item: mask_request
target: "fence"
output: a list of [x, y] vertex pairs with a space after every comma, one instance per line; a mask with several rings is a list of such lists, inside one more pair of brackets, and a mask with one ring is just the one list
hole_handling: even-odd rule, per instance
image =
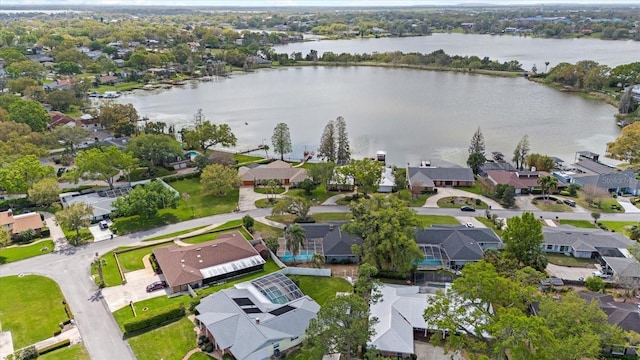
[[287, 267], [281, 270], [283, 274], [288, 275], [302, 275], [309, 276], [330, 277], [331, 275], [331, 269], [304, 268], [292, 267]]
[[429, 282], [444, 283], [450, 283], [454, 281], [458, 276], [451, 274], [446, 273], [424, 272], [417, 272], [413, 274], [413, 281], [415, 285], [424, 285]]

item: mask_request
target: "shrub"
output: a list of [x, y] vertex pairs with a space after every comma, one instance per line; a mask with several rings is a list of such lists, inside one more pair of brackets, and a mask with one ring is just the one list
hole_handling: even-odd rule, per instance
[[566, 190], [563, 190], [559, 192], [560, 195], [565, 196], [571, 196], [570, 192]]
[[185, 309], [183, 304], [179, 304], [178, 306], [170, 306], [163, 308], [151, 313], [144, 314], [125, 322], [123, 326], [127, 333], [134, 332], [146, 329], [180, 317], [185, 314]]
[[243, 222], [243, 226], [251, 233], [253, 233], [255, 220], [249, 215], [245, 215], [242, 219]]
[[67, 323], [70, 323], [70, 320], [74, 318], [74, 317], [69, 306], [65, 300], [63, 300], [62, 303], [64, 307], [65, 312], [68, 318], [68, 320], [64, 322], [65, 326]]
[[212, 352], [213, 350], [213, 344], [209, 342], [209, 343], [206, 344], [205, 349], [206, 352]]
[[40, 349], [38, 352], [38, 355], [42, 355], [55, 350], [65, 347], [69, 346], [71, 343], [70, 339], [65, 339], [61, 341], [45, 347]]
[[482, 204], [482, 201], [479, 199], [475, 199], [475, 203], [478, 207], [479, 206]]
[[196, 309], [195, 308], [200, 304], [201, 300], [199, 297], [197, 297], [192, 299], [191, 299], [190, 303], [189, 310], [191, 313], [195, 313]]
[[35, 347], [36, 346], [30, 346], [15, 352], [14, 356], [16, 360], [27, 360], [36, 359], [38, 356], [38, 352]]
[[585, 282], [585, 286], [591, 291], [595, 292], [599, 292], [603, 290], [605, 286], [605, 285], [604, 281], [599, 277], [593, 276], [587, 278]]

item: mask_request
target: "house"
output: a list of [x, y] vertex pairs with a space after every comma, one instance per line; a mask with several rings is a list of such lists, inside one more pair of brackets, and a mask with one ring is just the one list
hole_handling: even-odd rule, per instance
[[316, 317], [320, 307], [314, 300], [303, 294], [296, 284], [281, 273], [276, 272], [248, 282], [237, 284], [232, 288], [219, 291], [204, 298], [196, 308], [199, 315], [196, 316], [200, 330], [210, 339], [219, 358], [226, 353], [239, 360], [259, 360], [277, 358], [285, 351], [301, 344], [305, 337], [305, 333], [310, 320]]
[[[640, 195], [640, 182], [636, 177], [636, 173], [629, 169], [622, 171], [618, 171], [614, 168], [608, 165], [587, 157], [581, 157], [572, 167], [562, 171], [557, 171], [552, 174], [564, 183], [569, 184], [574, 183], [583, 187], [589, 185], [595, 186], [613, 193], [628, 193], [634, 195]], [[597, 158], [597, 154], [591, 157]]]
[[280, 160], [277, 160], [265, 165], [260, 165], [253, 167], [240, 167], [238, 173], [244, 186], [254, 186], [266, 181], [273, 180], [279, 181], [282, 185], [296, 185], [304, 180], [309, 178], [305, 169], [301, 168], [295, 168], [290, 164]]
[[483, 257], [484, 251], [491, 248], [500, 248], [504, 245], [501, 240], [491, 229], [485, 228], [468, 228], [464, 226], [432, 226], [434, 227], [423, 229], [416, 229], [415, 233], [418, 246], [424, 253], [424, 259], [416, 265], [418, 270], [455, 269], [460, 269], [467, 263], [480, 261]]
[[48, 124], [47, 127], [48, 129], [52, 129], [59, 126], [63, 126], [69, 124], [73, 125], [74, 127], [76, 124], [76, 120], [68, 116], [67, 116], [61, 112], [55, 111], [49, 111], [48, 113], [51, 119]]
[[124, 67], [125, 63], [126, 62], [122, 59], [114, 59], [113, 61], [116, 65], [116, 66], [120, 68]]
[[45, 91], [62, 90], [66, 90], [70, 88], [71, 86], [71, 81], [69, 80], [55, 80], [55, 81], [48, 83], [44, 84], [43, 87]]
[[507, 162], [486, 162], [480, 166], [479, 169], [478, 175], [485, 178], [488, 176], [487, 171], [497, 171], [514, 172], [518, 170], [509, 163]]
[[385, 167], [383, 170], [382, 178], [381, 178], [377, 192], [382, 193], [391, 193], [393, 190], [395, 186], [395, 178], [393, 174], [393, 169], [389, 167]]
[[430, 164], [424, 164], [429, 166], [411, 167], [407, 167], [407, 177], [411, 190], [419, 186], [425, 191], [432, 191], [437, 187], [450, 187], [473, 186], [475, 181], [474, 175], [471, 168], [453, 167], [446, 167], [430, 166]]
[[111, 190], [102, 190], [98, 191], [92, 190], [76, 192], [63, 193], [59, 195], [63, 208], [71, 205], [72, 204], [82, 202], [92, 206], [93, 211], [90, 220], [93, 223], [101, 221], [109, 218], [114, 209], [112, 205], [116, 198], [128, 194], [132, 188], [128, 187], [124, 187], [122, 188], [115, 188]]
[[[536, 191], [541, 191], [541, 187], [538, 183], [539, 178], [551, 175], [549, 173], [542, 171], [534, 171], [522, 170], [507, 172], [509, 171], [494, 170], [490, 170], [485, 172], [487, 177], [494, 185], [503, 185], [514, 186], [516, 194], [527, 194]], [[559, 182], [556, 190], [566, 187], [564, 183]]]
[[215, 240], [189, 246], [182, 246], [175, 244], [170, 246], [155, 248], [153, 254], [165, 278], [168, 285], [173, 293], [187, 291], [188, 287], [197, 288], [229, 278], [238, 276], [248, 273], [263, 270], [265, 261], [256, 249], [243, 236], [241, 232], [235, 231], [230, 233], [222, 234]]
[[11, 209], [0, 213], [0, 227], [9, 232], [15, 239], [21, 232], [29, 230], [34, 230], [35, 234], [39, 236], [44, 225], [40, 214], [35, 212], [31, 212], [15, 215]]
[[560, 253], [578, 258], [589, 258], [600, 259], [604, 256], [621, 257], [634, 242], [619, 233], [613, 233], [598, 229], [577, 228], [572, 226], [564, 225], [556, 227], [543, 227], [544, 242], [541, 245], [543, 251], [551, 253]]
[[603, 273], [613, 275], [613, 281], [624, 286], [635, 289], [640, 289], [640, 264], [637, 259], [627, 253], [621, 251], [620, 254], [613, 254], [618, 256], [601, 256], [602, 270]]
[[352, 253], [351, 247], [355, 244], [362, 245], [362, 238], [351, 235], [340, 228], [346, 222], [331, 222], [329, 223], [300, 224], [305, 231], [305, 236], [307, 240], [319, 245], [315, 247], [316, 251], [322, 249], [321, 255], [324, 255], [326, 263], [358, 263], [360, 258]]
[[98, 83], [100, 84], [113, 85], [118, 83], [122, 81], [116, 76], [110, 75], [103, 75], [98, 78]]

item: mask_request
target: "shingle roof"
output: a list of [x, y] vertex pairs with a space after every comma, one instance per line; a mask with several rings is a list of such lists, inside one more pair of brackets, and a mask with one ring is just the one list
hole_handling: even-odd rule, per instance
[[330, 223], [308, 224], [300, 224], [305, 229], [306, 239], [323, 239], [323, 251], [325, 256], [349, 256], [353, 255], [350, 247], [354, 244], [362, 245], [362, 239], [356, 236], [352, 236], [340, 228], [346, 222], [334, 222]]
[[606, 294], [599, 294], [591, 292], [579, 292], [578, 295], [589, 303], [592, 301], [597, 301], [599, 306], [608, 316], [608, 320], [609, 324], [616, 325], [625, 330], [640, 333], [640, 310], [636, 304], [623, 302], [615, 302], [613, 296]]
[[[219, 239], [190, 246], [173, 245], [165, 247], [155, 248], [153, 252], [162, 270], [168, 284], [172, 287], [191, 283], [211, 277], [220, 275], [238, 268], [249, 267], [264, 264], [264, 261], [255, 248], [244, 238], [240, 232], [234, 232], [220, 235]], [[236, 264], [228, 268], [220, 268], [216, 267], [227, 264]], [[246, 264], [239, 262], [245, 260]]]
[[36, 230], [40, 229], [44, 226], [41, 217], [39, 213], [34, 212], [30, 212], [25, 214], [9, 215], [9, 210], [4, 212], [0, 212], [0, 227], [4, 227], [6, 225], [11, 225], [13, 234], [17, 234], [17, 233], [31, 229]]
[[597, 174], [607, 174], [616, 170], [604, 164], [588, 159], [580, 159], [575, 165], [576, 166], [588, 170]]
[[501, 240], [491, 229], [485, 228], [445, 227], [431, 227], [433, 228], [419, 229], [415, 231], [417, 244], [425, 244], [440, 245], [445, 251], [450, 261], [460, 261], [465, 260], [474, 261], [481, 260], [484, 252], [478, 243], [491, 244], [502, 244]]
[[589, 251], [593, 252], [597, 251], [596, 247], [628, 248], [633, 242], [618, 233], [611, 233], [598, 229], [591, 229], [577, 228], [572, 226], [564, 225], [557, 227], [543, 227], [543, 232], [545, 240], [543, 245], [560, 245], [569, 246], [578, 251]]
[[305, 169], [301, 168], [294, 168], [288, 163], [278, 160], [268, 164], [251, 168], [247, 167], [241, 167], [238, 173], [242, 181], [278, 180], [288, 180], [293, 183], [297, 183], [309, 178]]
[[[474, 181], [475, 179], [472, 171], [470, 168], [448, 167], [408, 167], [408, 176], [410, 180], [410, 183], [415, 184], [413, 180], [412, 180], [416, 174], [420, 174], [434, 181]], [[417, 176], [415, 179], [418, 180]]]
[[609, 265], [615, 274], [621, 277], [637, 278], [640, 279], [640, 263], [635, 258], [617, 257], [611, 257], [603, 256], [603, 260]]

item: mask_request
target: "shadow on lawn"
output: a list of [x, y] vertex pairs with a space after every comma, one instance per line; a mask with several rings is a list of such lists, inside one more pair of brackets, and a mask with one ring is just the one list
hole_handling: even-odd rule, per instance
[[158, 227], [179, 222], [180, 220], [176, 215], [169, 213], [164, 213], [164, 214], [155, 216], [149, 219], [143, 219], [138, 216], [134, 216], [125, 218], [119, 218], [115, 219], [114, 224], [111, 228], [119, 235], [122, 235]]

